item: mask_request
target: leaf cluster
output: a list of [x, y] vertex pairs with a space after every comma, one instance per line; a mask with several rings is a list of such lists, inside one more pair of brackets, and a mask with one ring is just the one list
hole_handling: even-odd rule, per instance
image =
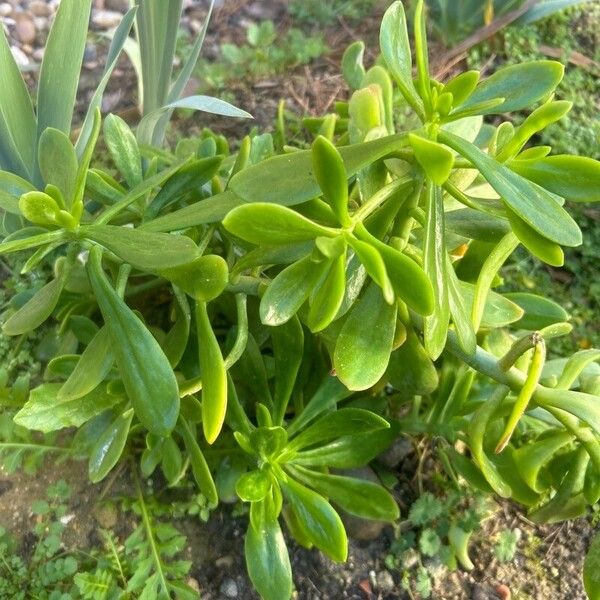
[[[501, 293], [499, 271], [519, 245], [546, 265], [563, 265], [563, 247], [578, 247], [583, 236], [564, 203], [599, 201], [600, 163], [585, 157], [549, 154], [550, 148], [535, 146], [534, 136], [569, 112], [569, 103], [552, 98], [564, 72], [561, 64], [546, 60], [508, 66], [485, 78], [473, 70], [441, 83], [430, 76], [423, 2], [416, 3], [413, 56], [403, 4], [395, 1], [383, 17], [380, 40], [382, 63], [366, 69], [363, 43], [354, 43], [343, 56], [343, 73], [353, 93], [310, 126], [316, 134], [308, 150], [289, 146], [280, 118], [277, 145], [269, 134], [246, 136], [234, 153], [225, 137], [206, 130], [198, 139], [182, 140], [173, 151], [152, 144], [172, 108], [209, 108], [230, 116], [242, 116], [239, 110], [213, 99], [195, 97], [146, 114], [135, 131], [118, 116], [94, 113], [92, 130], [81, 156], [63, 131], [47, 127], [40, 137], [41, 182], [37, 186], [11, 171], [0, 173], [13, 228], [0, 244], [0, 255], [28, 251], [27, 269], [52, 262], [52, 279], [5, 310], [3, 334], [19, 339], [50, 323], [58, 342], [42, 378], [13, 419], [18, 426], [47, 433], [75, 427], [72, 452], [87, 459], [90, 481], [102, 482], [120, 462], [134, 459], [146, 478], [159, 469], [171, 488], [190, 475], [209, 509], [238, 497], [250, 505], [244, 552], [250, 578], [264, 600], [289, 598], [294, 584], [282, 524], [297, 542], [344, 561], [349, 547], [341, 513], [382, 521], [396, 521], [400, 512], [389, 489], [346, 472], [371, 462], [403, 432], [436, 437], [444, 465], [454, 481], [522, 503], [536, 522], [563, 520], [582, 514], [600, 498], [599, 350], [582, 351], [564, 359], [547, 359], [547, 346], [571, 330], [566, 311], [552, 300], [530, 293]], [[129, 545], [145, 569], [139, 588], [150, 597], [190, 593], [178, 583], [189, 565], [176, 559], [165, 566], [159, 556], [175, 557], [184, 541], [169, 524], [153, 525], [141, 492], [137, 510], [143, 524]], [[414, 511], [415, 525], [426, 526], [419, 540], [424, 554], [441, 551], [444, 538], [462, 566], [470, 566], [466, 549], [472, 522], [445, 522], [425, 500]], [[114, 171], [94, 167], [91, 157], [101, 131]], [[416, 126], [396, 132], [396, 111], [411, 108]], [[521, 125], [501, 120], [506, 113], [530, 110]]]

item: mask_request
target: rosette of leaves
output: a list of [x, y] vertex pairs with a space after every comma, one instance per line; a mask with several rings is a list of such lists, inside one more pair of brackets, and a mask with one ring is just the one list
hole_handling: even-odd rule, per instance
[[[331, 376], [326, 377], [302, 410], [289, 424], [277, 419], [277, 401], [272, 409], [261, 403], [256, 404], [256, 426], [252, 425], [240, 405], [236, 410], [240, 426], [233, 435], [246, 456], [237, 466], [241, 473], [235, 485], [236, 494], [245, 502], [250, 502], [250, 516], [245, 541], [246, 562], [250, 578], [263, 599], [290, 597], [293, 586], [289, 557], [279, 522], [281, 516], [295, 541], [308, 548], [317, 547], [334, 561], [345, 561], [348, 551], [348, 542], [344, 526], [335, 506], [359, 518], [391, 522], [399, 517], [399, 509], [394, 499], [382, 485], [342, 474], [327, 472], [332, 468], [347, 469], [363, 465], [377, 455], [396, 435], [387, 421], [370, 411], [350, 406], [330, 410], [348, 395], [347, 389]], [[289, 335], [300, 326], [297, 322], [291, 326], [282, 326], [289, 331], [281, 335]], [[281, 397], [277, 395], [281, 376], [275, 380], [275, 401]]]

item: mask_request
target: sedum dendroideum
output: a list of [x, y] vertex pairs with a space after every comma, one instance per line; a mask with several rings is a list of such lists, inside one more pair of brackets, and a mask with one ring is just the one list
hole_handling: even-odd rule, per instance
[[[269, 134], [245, 138], [234, 154], [224, 138], [206, 130], [199, 139], [182, 140], [174, 152], [141, 144], [131, 129], [115, 115], [104, 119], [103, 136], [117, 176], [89, 165], [101, 125], [96, 111], [87, 148], [79, 155], [63, 131], [46, 128], [39, 142], [40, 183], [34, 187], [17, 172], [0, 172], [2, 206], [10, 216], [0, 254], [31, 251], [26, 269], [54, 260], [54, 278], [42, 288], [15, 299], [3, 312], [3, 333], [20, 337], [41, 326], [53, 327], [59, 340], [47, 374], [20, 407], [14, 422], [36, 431], [78, 427], [72, 454], [88, 456], [91, 481], [101, 481], [124, 456], [137, 456], [144, 477], [160, 468], [171, 486], [190, 473], [211, 507], [236, 497], [250, 504], [245, 550], [249, 576], [264, 600], [286, 600], [294, 585], [281, 524], [301, 545], [317, 548], [339, 562], [348, 556], [343, 514], [384, 521], [396, 521], [399, 509], [387, 488], [344, 472], [371, 462], [402, 433], [436, 436], [441, 458], [456, 480], [522, 503], [534, 521], [557, 521], [577, 516], [600, 499], [600, 351], [585, 349], [566, 359], [545, 359], [553, 338], [569, 333], [568, 314], [551, 300], [528, 293], [505, 294], [497, 290], [501, 267], [520, 244], [543, 263], [563, 265], [563, 248], [581, 244], [581, 234], [564, 203], [600, 201], [600, 164], [584, 157], [554, 156], [530, 143], [533, 135], [566, 113], [570, 106], [551, 97], [564, 72], [559, 62], [541, 61], [503, 68], [483, 80], [472, 70], [442, 84], [430, 75], [422, 3], [416, 6], [413, 57], [403, 5], [397, 1], [386, 11], [381, 29], [382, 64], [367, 70], [362, 61], [364, 46], [353, 44], [343, 58], [344, 75], [353, 91], [350, 101], [336, 103], [336, 112], [307, 123], [317, 135], [308, 149], [286, 147], [275, 157]], [[484, 118], [524, 110], [532, 111], [519, 127]], [[395, 117], [401, 103], [414, 111], [414, 127], [401, 131]], [[452, 538], [466, 537], [457, 525]]]

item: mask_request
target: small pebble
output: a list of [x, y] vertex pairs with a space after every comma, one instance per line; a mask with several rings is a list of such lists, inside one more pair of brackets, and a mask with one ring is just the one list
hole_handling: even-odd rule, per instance
[[88, 44], [85, 46], [84, 57], [83, 59], [85, 63], [86, 62], [95, 61], [97, 58], [97, 49], [95, 45], [93, 44]]
[[502, 600], [511, 600], [511, 592], [507, 585], [502, 584], [498, 584], [495, 589], [495, 591], [498, 596]]
[[13, 11], [13, 7], [9, 3], [3, 2], [5, 3], [0, 3], [0, 17], [6, 17], [10, 15]]
[[238, 587], [235, 581], [230, 578], [226, 578], [222, 583], [220, 587], [220, 592], [227, 598], [237, 598], [238, 594]]
[[22, 43], [26, 44], [30, 44], [34, 42], [36, 37], [36, 29], [34, 24], [30, 17], [24, 16], [17, 19], [16, 26], [16, 34], [18, 38]]
[[129, 0], [105, 0], [104, 4], [106, 9], [121, 12], [126, 12], [129, 7]]
[[115, 27], [119, 24], [121, 20], [123, 15], [119, 12], [107, 10], [99, 10], [94, 13], [92, 19], [92, 23], [97, 27], [104, 30], [109, 29]]
[[225, 556], [219, 558], [215, 560], [215, 566], [219, 568], [231, 568], [233, 565], [234, 561], [233, 557], [229, 555], [225, 555]]
[[29, 9], [34, 16], [39, 17], [46, 17], [50, 15], [51, 9], [49, 5], [45, 2], [41, 0], [32, 0], [29, 4]]
[[74, 518], [75, 520], [75, 514], [70, 514], [60, 517], [59, 521], [60, 519], [61, 524], [66, 525], [70, 523]]
[[378, 573], [377, 572], [376, 581], [378, 591], [384, 594], [389, 594], [395, 590], [395, 583], [392, 576], [389, 571], [385, 570]]
[[408, 438], [400, 437], [392, 443], [392, 445], [384, 452], [378, 456], [378, 460], [383, 463], [386, 467], [391, 468], [395, 467], [404, 461], [409, 456], [414, 453], [413, 443]]
[[49, 28], [49, 22], [48, 18], [44, 17], [33, 17], [33, 22], [37, 31], [43, 31]]
[[27, 56], [20, 48], [11, 45], [11, 51], [16, 62], [19, 67], [25, 67], [29, 65], [29, 60]]

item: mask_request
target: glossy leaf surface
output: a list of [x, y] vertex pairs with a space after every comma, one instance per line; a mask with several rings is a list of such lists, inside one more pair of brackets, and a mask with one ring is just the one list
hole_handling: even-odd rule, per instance
[[90, 253], [88, 271], [95, 296], [113, 341], [113, 352], [128, 396], [131, 401], [138, 419], [149, 430], [161, 435], [167, 435], [175, 426], [179, 411], [179, 392], [175, 376], [164, 353], [151, 333], [112, 288], [102, 268], [100, 251], [95, 247]]

